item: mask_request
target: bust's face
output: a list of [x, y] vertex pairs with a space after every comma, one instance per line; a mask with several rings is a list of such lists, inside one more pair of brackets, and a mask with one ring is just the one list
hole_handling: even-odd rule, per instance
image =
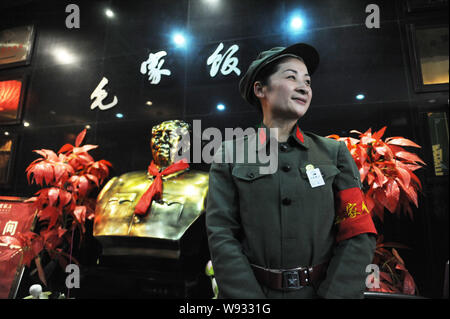
[[165, 167], [175, 162], [176, 156], [180, 149], [186, 151], [189, 147], [189, 141], [186, 145], [182, 145], [183, 141], [182, 137], [189, 133], [188, 129], [189, 127], [187, 123], [177, 120], [166, 121], [152, 128], [152, 133], [151, 146], [153, 159], [158, 166]]

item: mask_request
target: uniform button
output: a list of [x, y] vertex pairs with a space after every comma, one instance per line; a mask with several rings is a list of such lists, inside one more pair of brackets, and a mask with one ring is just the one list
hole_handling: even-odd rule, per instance
[[282, 204], [285, 205], [290, 205], [291, 203], [291, 199], [289, 198], [285, 198], [282, 200]]
[[284, 165], [282, 168], [283, 171], [285, 172], [289, 172], [291, 170], [291, 166], [287, 164], [288, 165]]
[[252, 172], [248, 173], [247, 175], [249, 178], [253, 178], [254, 177], [254, 173], [250, 173]]
[[288, 150], [288, 146], [284, 144], [281, 144], [280, 146], [280, 150], [284, 152], [286, 152]]

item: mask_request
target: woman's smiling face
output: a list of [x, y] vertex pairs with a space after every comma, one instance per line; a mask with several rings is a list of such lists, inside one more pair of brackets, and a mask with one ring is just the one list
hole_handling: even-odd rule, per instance
[[308, 73], [306, 65], [299, 59], [292, 57], [283, 60], [278, 66], [277, 71], [270, 76], [267, 84], [258, 89], [255, 88], [255, 95], [260, 99], [263, 110], [271, 112], [273, 116], [289, 119], [298, 118], [302, 117], [308, 110], [312, 97], [311, 78]]

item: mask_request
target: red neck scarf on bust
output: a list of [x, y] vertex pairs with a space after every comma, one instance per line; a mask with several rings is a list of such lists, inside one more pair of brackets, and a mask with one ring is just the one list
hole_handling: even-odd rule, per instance
[[146, 191], [142, 196], [135, 208], [135, 215], [145, 215], [151, 206], [152, 201], [155, 199], [160, 199], [162, 195], [163, 189], [163, 185], [162, 176], [170, 175], [176, 172], [184, 169], [189, 168], [189, 164], [185, 160], [181, 160], [164, 169], [161, 173], [159, 171], [153, 160], [148, 168], [148, 173], [155, 177], [152, 183]]

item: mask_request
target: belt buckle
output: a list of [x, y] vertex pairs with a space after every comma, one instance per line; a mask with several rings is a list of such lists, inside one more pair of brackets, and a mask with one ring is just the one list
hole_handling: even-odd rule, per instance
[[304, 287], [300, 285], [300, 280], [299, 276], [298, 271], [292, 270], [294, 271], [283, 271], [282, 274], [283, 284], [283, 288], [288, 289], [299, 289]]

